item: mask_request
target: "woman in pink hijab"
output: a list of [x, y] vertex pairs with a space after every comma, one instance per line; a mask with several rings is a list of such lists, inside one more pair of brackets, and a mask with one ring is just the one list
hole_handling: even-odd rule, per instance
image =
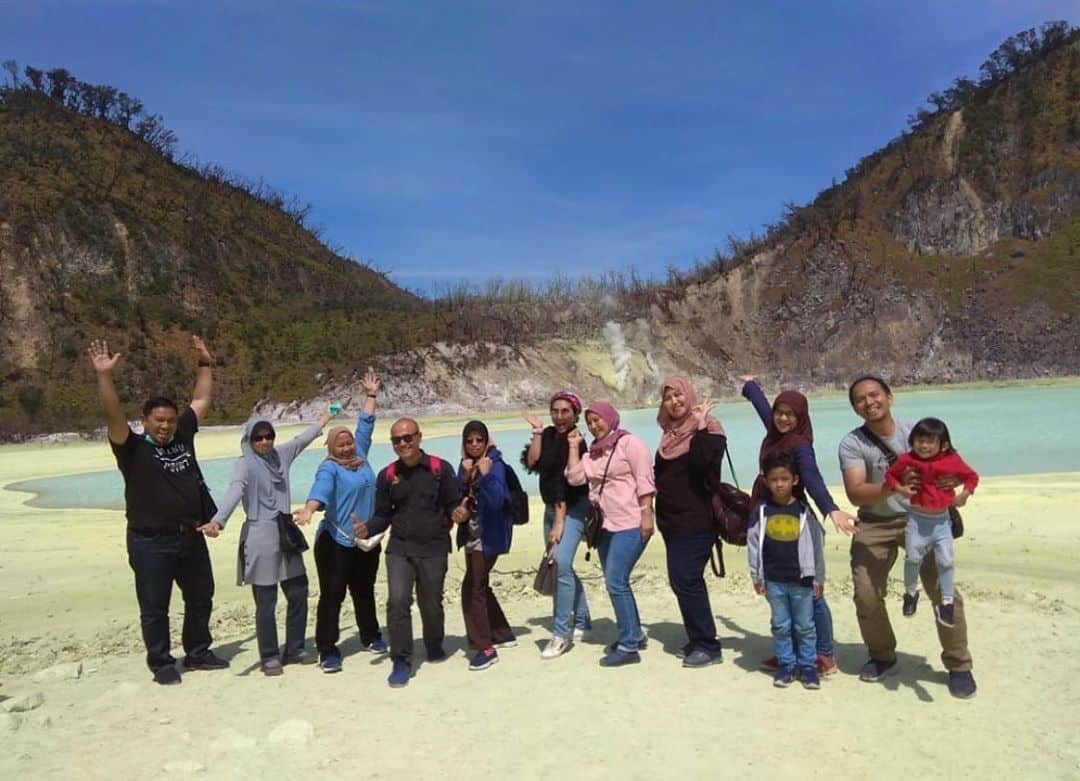
[[704, 570], [717, 536], [712, 514], [710, 493], [706, 487], [706, 476], [719, 470], [726, 447], [726, 436], [718, 420], [708, 413], [714, 402], [707, 400], [699, 403], [693, 388], [684, 377], [671, 377], [663, 382], [657, 420], [663, 432], [655, 459], [657, 525], [665, 542], [669, 582], [678, 602], [688, 640], [681, 650], [683, 668], [701, 668], [722, 661], [722, 653], [704, 576]]
[[575, 428], [568, 433], [569, 452], [566, 479], [572, 485], [589, 485], [589, 500], [601, 507], [603, 514], [603, 525], [597, 546], [607, 588], [616, 617], [618, 638], [600, 661], [601, 666], [610, 667], [641, 662], [639, 652], [646, 643], [635, 598], [630, 586], [630, 575], [654, 531], [652, 503], [655, 487], [649, 449], [640, 439], [619, 427], [620, 417], [616, 409], [606, 402], [595, 402], [585, 409], [586, 423], [594, 439], [583, 458], [577, 449], [583, 435]]

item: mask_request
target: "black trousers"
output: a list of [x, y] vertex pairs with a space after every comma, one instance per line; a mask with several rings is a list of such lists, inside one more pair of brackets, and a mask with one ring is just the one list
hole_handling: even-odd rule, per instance
[[[280, 582], [280, 587], [287, 600], [285, 655], [294, 655], [303, 650], [306, 632], [307, 616], [308, 578], [306, 574]], [[268, 586], [251, 585], [256, 608], [255, 613], [256, 634], [261, 661], [277, 657], [279, 652], [277, 626], [276, 622], [277, 586]]]
[[187, 656], [197, 658], [208, 651], [212, 642], [209, 626], [214, 588], [211, 564], [204, 535], [196, 532], [172, 533], [151, 535], [128, 529], [127, 534], [127, 548], [129, 564], [134, 574], [142, 634], [147, 653], [147, 665], [153, 671], [176, 663], [171, 653], [169, 610], [173, 582], [179, 586], [184, 602], [182, 645]]
[[664, 536], [669, 583], [676, 597], [691, 650], [699, 649], [714, 654], [721, 650], [704, 575], [704, 570], [717, 536], [713, 531], [684, 534], [671, 534]]
[[314, 548], [320, 591], [316, 612], [316, 647], [321, 656], [340, 653], [337, 644], [340, 634], [340, 612], [347, 590], [351, 596], [361, 641], [365, 646], [382, 637], [376, 611], [374, 588], [379, 565], [380, 546], [367, 552], [355, 547], [344, 547], [335, 542], [330, 533], [324, 532], [318, 536]]
[[424, 643], [427, 649], [441, 648], [445, 634], [445, 619], [443, 607], [444, 584], [449, 558], [445, 555], [430, 557], [412, 557], [386, 554], [389, 591], [387, 621], [390, 637], [390, 651], [393, 658], [411, 660], [413, 641], [411, 610], [414, 586], [422, 622]]

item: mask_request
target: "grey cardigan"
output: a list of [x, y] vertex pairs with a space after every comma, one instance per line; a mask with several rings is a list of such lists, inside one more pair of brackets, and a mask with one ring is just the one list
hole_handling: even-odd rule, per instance
[[312, 425], [290, 441], [275, 446], [274, 450], [280, 462], [280, 470], [285, 478], [283, 482], [274, 481], [269, 470], [261, 467], [254, 459], [260, 458], [251, 448], [249, 440], [251, 431], [264, 418], [253, 418], [244, 424], [241, 443], [242, 456], [236, 461], [228, 490], [220, 502], [218, 511], [213, 519], [223, 527], [237, 506], [242, 500], [246, 518], [254, 520], [274, 520], [278, 512], [289, 513], [291, 509], [288, 474], [291, 463], [323, 430], [317, 425]]

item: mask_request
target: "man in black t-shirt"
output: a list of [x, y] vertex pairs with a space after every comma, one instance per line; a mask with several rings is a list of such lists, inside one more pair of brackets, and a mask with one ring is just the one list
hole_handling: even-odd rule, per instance
[[185, 669], [222, 669], [229, 664], [209, 650], [212, 640], [209, 629], [214, 583], [205, 537], [217, 537], [221, 527], [208, 521], [214, 511], [195, 458], [194, 436], [210, 405], [212, 382], [211, 357], [200, 337], [192, 337], [199, 367], [192, 402], [181, 415], [173, 401], [163, 397], [150, 398], [143, 406], [143, 434], [138, 434], [129, 427], [111, 377], [120, 355], [110, 355], [105, 341], [92, 341], [88, 352], [97, 376], [98, 393], [105, 413], [110, 444], [125, 482], [128, 561], [134, 573], [142, 633], [147, 652], [147, 663], [158, 684], [178, 684], [182, 680], [170, 651], [169, 606], [174, 580], [180, 588], [185, 604], [182, 637]]

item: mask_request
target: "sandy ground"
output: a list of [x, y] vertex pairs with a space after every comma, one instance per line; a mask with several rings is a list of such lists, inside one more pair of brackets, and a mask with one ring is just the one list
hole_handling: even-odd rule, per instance
[[[458, 593], [463, 567], [460, 553], [452, 556], [446, 598], [449, 662], [421, 666], [407, 689], [387, 688], [388, 661], [360, 653], [354, 627], [344, 618], [345, 670], [332, 677], [313, 667], [289, 668], [283, 677], [267, 680], [258, 671], [249, 591], [232, 585], [236, 531], [210, 543], [219, 586], [213, 624], [217, 651], [233, 663], [229, 671], [190, 673], [180, 687], [156, 687], [144, 666], [131, 576], [124, 550], [121, 512], [37, 510], [23, 506], [26, 494], [0, 493], [0, 709], [40, 694], [43, 702], [28, 712], [0, 713], [0, 778], [296, 778], [304, 774], [398, 778], [405, 771], [460, 779], [498, 773], [517, 777], [624, 778], [924, 777], [1079, 778], [1080, 562], [1080, 474], [986, 479], [965, 514], [969, 535], [957, 544], [959, 582], [966, 596], [979, 693], [971, 702], [950, 699], [929, 610], [904, 620], [899, 612], [899, 565], [890, 604], [900, 644], [900, 671], [882, 684], [861, 684], [855, 675], [865, 658], [850, 601], [846, 541], [831, 533], [826, 542], [840, 671], [818, 691], [774, 689], [756, 665], [771, 652], [767, 605], [750, 590], [743, 551], [728, 549], [729, 578], [708, 578], [725, 652], [723, 665], [685, 671], [672, 654], [686, 639], [664, 573], [662, 539], [653, 540], [635, 573], [634, 584], [650, 642], [641, 665], [609, 671], [596, 666], [604, 644], [614, 639], [614, 621], [597, 564], [581, 562], [596, 623], [592, 635], [562, 658], [542, 662], [537, 649], [550, 632], [550, 601], [531, 592], [532, 571], [541, 551], [539, 522], [517, 529], [514, 551], [497, 564], [496, 589], [520, 641], [494, 668], [477, 674], [467, 671]], [[0, 483], [112, 467], [111, 455], [104, 443], [0, 447]], [[211, 458], [235, 453], [235, 432], [201, 434], [199, 454]], [[174, 597], [174, 641], [179, 642], [179, 594]], [[308, 630], [314, 631], [314, 582]]]

